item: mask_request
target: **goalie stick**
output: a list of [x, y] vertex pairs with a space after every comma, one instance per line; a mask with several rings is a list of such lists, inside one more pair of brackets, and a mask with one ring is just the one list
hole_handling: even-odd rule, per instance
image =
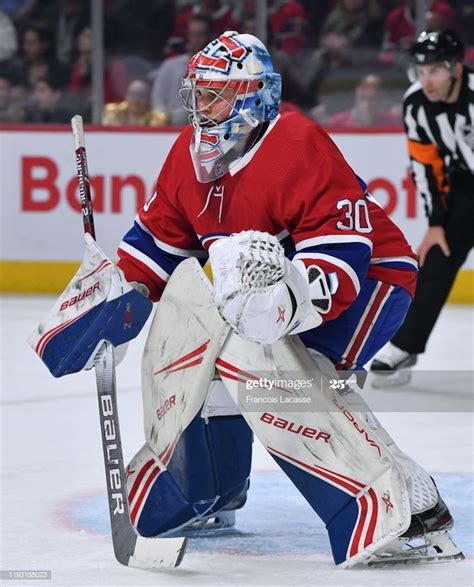
[[[126, 487], [124, 464], [117, 407], [115, 370], [113, 347], [109, 342], [105, 342], [94, 360], [98, 398], [102, 442], [113, 547], [116, 558], [122, 564], [133, 567], [148, 568], [177, 567], [182, 560], [187, 543], [186, 538], [157, 538], [140, 536], [134, 528], [130, 520], [128, 499]], [[95, 233], [92, 203], [83, 128], [82, 116], [76, 115], [71, 120], [75, 146], [77, 171], [84, 227], [84, 231], [95, 239]]]

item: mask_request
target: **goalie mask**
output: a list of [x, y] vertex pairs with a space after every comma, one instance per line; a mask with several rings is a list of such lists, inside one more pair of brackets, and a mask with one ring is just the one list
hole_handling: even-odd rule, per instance
[[206, 47], [191, 58], [180, 92], [184, 107], [190, 113], [189, 119], [194, 129], [190, 149], [194, 167], [198, 181], [205, 183], [215, 180], [227, 173], [244, 154], [251, 131], [262, 123], [271, 121], [278, 115], [281, 93], [281, 76], [274, 72], [270, 56], [266, 48], [260, 40], [251, 35], [228, 31], [210, 43]]

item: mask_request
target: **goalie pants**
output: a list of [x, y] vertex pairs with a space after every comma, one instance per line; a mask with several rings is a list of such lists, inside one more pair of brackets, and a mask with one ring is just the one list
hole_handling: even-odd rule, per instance
[[391, 339], [405, 319], [411, 300], [409, 293], [403, 288], [372, 279], [366, 278], [362, 283], [360, 292], [354, 303], [337, 318], [326, 323], [319, 327], [299, 335], [306, 347], [317, 351], [330, 359], [338, 370], [362, 370], [365, 364]]
[[391, 341], [395, 346], [413, 354], [423, 353], [430, 335], [449, 294], [457, 274], [474, 244], [474, 180], [471, 180], [471, 192], [467, 193], [467, 189], [450, 194], [450, 211], [445, 230], [446, 237], [451, 254], [447, 258], [438, 246], [433, 247], [428, 253], [424, 265], [420, 270], [414, 300], [403, 324]]
[[245, 503], [251, 465], [252, 433], [242, 416], [231, 416], [203, 418], [198, 414], [182, 434], [168, 463], [165, 455], [160, 460], [146, 443], [127, 466], [126, 476], [131, 520], [142, 536], [155, 536], [172, 529], [178, 528], [224, 509], [236, 509]]

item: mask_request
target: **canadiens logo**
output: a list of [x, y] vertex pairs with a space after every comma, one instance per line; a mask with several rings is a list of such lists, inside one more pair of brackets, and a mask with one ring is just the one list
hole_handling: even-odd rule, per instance
[[202, 132], [200, 137], [201, 143], [201, 159], [204, 163], [208, 163], [218, 158], [223, 153], [218, 145], [220, 139], [215, 135], [210, 134]]
[[211, 43], [202, 51], [198, 59], [198, 63], [192, 63], [193, 67], [197, 67], [201, 69], [216, 71], [222, 73], [228, 74], [231, 67], [232, 62], [241, 62], [248, 54], [248, 49], [233, 37], [228, 37], [223, 35]]

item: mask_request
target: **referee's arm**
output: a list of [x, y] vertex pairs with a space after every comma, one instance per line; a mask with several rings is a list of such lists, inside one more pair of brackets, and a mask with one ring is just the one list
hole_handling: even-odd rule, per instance
[[414, 179], [418, 191], [423, 196], [425, 203], [425, 207], [430, 226], [443, 226], [445, 220], [447, 208], [447, 187], [445, 167], [444, 162], [436, 146], [430, 143], [422, 143], [408, 138], [408, 152], [410, 157]]

